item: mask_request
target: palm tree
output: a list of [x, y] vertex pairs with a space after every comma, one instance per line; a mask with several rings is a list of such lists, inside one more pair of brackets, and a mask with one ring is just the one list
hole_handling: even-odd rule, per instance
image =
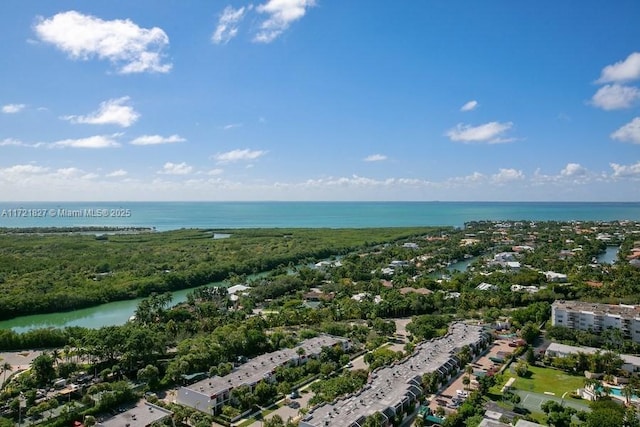
[[4, 385], [6, 378], [7, 371], [9, 371], [13, 369], [12, 365], [5, 361], [2, 365], [1, 368], [3, 371], [3, 378], [2, 385]]
[[625, 398], [625, 402], [626, 406], [630, 406], [630, 401], [634, 394], [634, 392], [633, 388], [629, 385], [624, 385], [626, 386], [622, 387], [621, 392], [622, 396]]
[[469, 390], [470, 380], [468, 376], [464, 376], [466, 377], [463, 377], [462, 382], [466, 391], [468, 391]]
[[603, 377], [603, 381], [606, 383], [611, 384], [614, 382], [614, 376], [611, 374], [605, 374]]
[[596, 399], [596, 400], [601, 397], [602, 397], [602, 386], [600, 381], [594, 378], [585, 378], [584, 381], [585, 389], [593, 393]]
[[58, 362], [60, 358], [60, 353], [59, 349], [55, 348], [51, 353], [51, 355], [55, 364], [56, 368], [58, 366]]
[[70, 363], [71, 349], [70, 345], [65, 345], [62, 352], [62, 356], [64, 357], [65, 361], [65, 363]]
[[473, 368], [471, 365], [467, 365], [464, 370], [467, 375], [467, 392], [469, 389], [468, 387], [471, 382], [471, 378], [470, 377], [473, 372]]
[[464, 345], [457, 354], [457, 356], [460, 360], [461, 366], [465, 365], [472, 360], [472, 356], [470, 347], [468, 345]]

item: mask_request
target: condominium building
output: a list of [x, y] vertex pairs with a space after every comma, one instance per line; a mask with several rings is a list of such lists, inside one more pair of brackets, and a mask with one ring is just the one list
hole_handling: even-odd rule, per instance
[[322, 335], [304, 341], [297, 347], [260, 355], [235, 368], [233, 372], [223, 377], [216, 376], [202, 380], [191, 385], [179, 388], [177, 395], [177, 402], [203, 412], [214, 414], [219, 413], [223, 405], [228, 403], [233, 389], [242, 386], [248, 386], [253, 390], [258, 383], [262, 381], [274, 382], [275, 371], [277, 367], [289, 365], [293, 366], [303, 364], [310, 358], [318, 356], [323, 348], [338, 345], [345, 351], [349, 348], [349, 341], [342, 338], [326, 335]]
[[571, 301], [557, 300], [552, 305], [552, 326], [563, 326], [572, 329], [597, 332], [601, 332], [609, 328], [620, 330], [625, 338], [633, 340], [635, 342], [640, 342], [640, 306], [628, 305], [621, 304], [617, 305], [602, 304], [576, 301]]
[[438, 372], [445, 382], [454, 376], [461, 368], [461, 364], [456, 355], [461, 348], [468, 345], [474, 358], [488, 346], [490, 337], [481, 327], [462, 323], [453, 323], [446, 336], [419, 343], [411, 355], [389, 366], [382, 367], [373, 371], [366, 386], [357, 392], [340, 399], [314, 407], [308, 413], [300, 422], [299, 427], [360, 427], [368, 417], [378, 412], [382, 415], [384, 426], [391, 426], [392, 420], [403, 418], [417, 402], [423, 391], [421, 384], [422, 374], [429, 372]]
[[[149, 427], [165, 420], [170, 420], [173, 412], [161, 407], [142, 400], [138, 402], [135, 406], [122, 413], [118, 413], [109, 418], [104, 419], [96, 424], [97, 427]], [[172, 420], [169, 424], [174, 425]]]

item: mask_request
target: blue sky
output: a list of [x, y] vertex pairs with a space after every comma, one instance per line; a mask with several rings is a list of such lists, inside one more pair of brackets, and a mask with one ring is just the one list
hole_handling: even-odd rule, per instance
[[0, 5], [0, 25], [3, 30], [0, 102], [0, 201], [92, 200], [370, 200], [639, 201], [640, 188], [640, 2], [634, 0], [562, 2], [466, 1], [373, 1], [306, 0], [216, 1], [205, 0], [65, 1], [20, 0]]

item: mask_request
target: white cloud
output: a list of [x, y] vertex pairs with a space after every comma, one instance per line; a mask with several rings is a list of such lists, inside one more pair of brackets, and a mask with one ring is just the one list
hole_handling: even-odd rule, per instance
[[630, 122], [626, 124], [611, 134], [610, 137], [613, 139], [625, 142], [630, 142], [636, 144], [640, 144], [640, 117], [636, 117]]
[[26, 106], [25, 104], [9, 104], [2, 106], [2, 107], [1, 111], [6, 114], [13, 114], [21, 112]]
[[119, 98], [109, 100], [101, 103], [97, 111], [95, 111], [85, 116], [64, 116], [63, 119], [78, 124], [95, 124], [99, 125], [108, 124], [114, 124], [123, 127], [128, 127], [134, 124], [140, 116], [128, 103], [130, 98], [126, 96]]
[[173, 143], [182, 142], [186, 141], [186, 139], [175, 134], [168, 137], [164, 137], [160, 135], [144, 135], [136, 138], [130, 142], [130, 144], [143, 146], [146, 145], [151, 145], [168, 144]]
[[106, 176], [109, 177], [123, 177], [128, 175], [128, 172], [122, 169], [117, 169], [119, 170], [116, 170], [107, 174]]
[[466, 112], [471, 111], [477, 108], [479, 104], [476, 100], [471, 100], [464, 104], [460, 109], [461, 112]]
[[575, 177], [584, 176], [588, 172], [586, 168], [577, 163], [568, 163], [560, 172], [561, 176], [566, 177]]
[[610, 163], [610, 166], [613, 170], [613, 177], [640, 177], [640, 162], [630, 165], [622, 165], [614, 163]]
[[80, 169], [74, 167], [62, 168], [53, 171], [49, 168], [31, 164], [20, 164], [5, 168], [0, 168], [0, 181], [6, 181], [16, 185], [31, 184], [39, 186], [41, 188], [49, 188], [49, 184], [54, 180], [72, 180], [82, 179], [84, 180], [96, 178], [98, 175], [94, 173], [88, 173]]
[[500, 184], [510, 182], [523, 180], [526, 177], [522, 171], [511, 168], [500, 168], [498, 173], [493, 175], [491, 177], [494, 182]]
[[257, 6], [256, 10], [260, 13], [268, 14], [268, 18], [260, 24], [260, 29], [253, 40], [256, 42], [269, 43], [276, 39], [281, 34], [294, 22], [300, 19], [306, 14], [307, 8], [315, 6], [315, 0], [269, 0], [265, 3]]
[[69, 139], [57, 141], [50, 144], [48, 146], [55, 147], [88, 148], [96, 149], [103, 148], [119, 147], [121, 145], [110, 136], [101, 135], [91, 136], [91, 137], [76, 139]]
[[448, 178], [446, 181], [447, 184], [452, 184], [456, 185], [463, 184], [475, 184], [487, 181], [487, 176], [481, 173], [476, 171], [469, 175], [465, 176]]
[[623, 82], [635, 80], [640, 78], [640, 52], [633, 52], [624, 60], [607, 66], [602, 70], [601, 75], [597, 82], [601, 83], [618, 82]]
[[20, 164], [12, 166], [5, 168], [0, 168], [0, 178], [11, 181], [18, 180], [22, 178], [27, 175], [36, 175], [46, 173], [48, 170], [48, 168], [30, 164]]
[[157, 173], [171, 175], [184, 175], [189, 174], [193, 171], [193, 167], [188, 165], [185, 162], [179, 163], [166, 162], [164, 165], [162, 170]]
[[462, 124], [458, 124], [455, 128], [449, 130], [445, 135], [450, 138], [451, 141], [468, 143], [481, 142], [485, 142], [491, 144], [510, 142], [515, 139], [509, 138], [503, 138], [502, 135], [507, 131], [512, 128], [513, 124], [512, 122], [501, 123], [499, 122], [491, 122], [477, 126], [474, 126]]
[[221, 175], [224, 171], [223, 169], [219, 168], [215, 168], [206, 172], [206, 175], [215, 176]]
[[593, 96], [591, 101], [592, 105], [607, 110], [623, 109], [631, 107], [640, 97], [640, 90], [635, 87], [614, 84], [612, 85], [606, 85], [599, 89]]
[[173, 66], [169, 63], [163, 63], [163, 49], [169, 45], [169, 39], [166, 33], [156, 26], [150, 29], [142, 28], [130, 20], [116, 20], [106, 21], [90, 15], [84, 15], [75, 11], [67, 11], [55, 15], [47, 19], [40, 17], [34, 26], [35, 31], [40, 40], [52, 44], [60, 50], [66, 53], [73, 59], [87, 60], [95, 57], [108, 60], [118, 68], [118, 72], [122, 74], [150, 72], [166, 73], [170, 71]]
[[[245, 7], [241, 7], [235, 10], [232, 6], [227, 6], [220, 15], [216, 29], [212, 36], [212, 42], [216, 44], [226, 44], [237, 35], [238, 29], [237, 24], [243, 19], [245, 12]], [[250, 5], [247, 10], [251, 9]]]
[[61, 176], [68, 177], [74, 177], [81, 174], [83, 172], [79, 169], [74, 167], [69, 167], [67, 168], [61, 168], [57, 170], [57, 174]]
[[387, 160], [387, 156], [386, 155], [378, 154], [372, 154], [363, 159], [363, 161], [368, 162], [375, 162]]
[[232, 162], [250, 160], [254, 160], [265, 155], [268, 152], [261, 150], [238, 149], [227, 152], [218, 154], [214, 156], [215, 160], [221, 163], [228, 163]]
[[241, 123], [231, 123], [233, 124], [228, 124], [223, 126], [222, 129], [225, 130], [229, 130], [241, 127], [244, 125]]
[[30, 146], [19, 140], [18, 140], [11, 138], [7, 138], [5, 139], [0, 141], [0, 147], [5, 146]]
[[[564, 177], [561, 172], [543, 176], [539, 170], [528, 176], [516, 169], [502, 169], [493, 175], [474, 172], [469, 175], [446, 178], [436, 181], [420, 178], [393, 177], [381, 178], [354, 175], [319, 177], [281, 182], [262, 179], [229, 180], [223, 178], [221, 169], [197, 171], [185, 163], [167, 163], [158, 173], [145, 176], [142, 169], [135, 177], [129, 177], [125, 170], [87, 171], [64, 162], [66, 167], [58, 168], [41, 166], [34, 163], [0, 167], [0, 199], [5, 200], [76, 201], [105, 200], [164, 200], [173, 201], [216, 200], [220, 201], [279, 200], [391, 201], [424, 200], [471, 201], [476, 200], [499, 201], [511, 200], [516, 201], [621, 201], [637, 199], [637, 185], [640, 180], [640, 161], [630, 165], [611, 164], [609, 172], [594, 173], [588, 172], [581, 176]], [[576, 171], [580, 169], [570, 164], [563, 169]]]

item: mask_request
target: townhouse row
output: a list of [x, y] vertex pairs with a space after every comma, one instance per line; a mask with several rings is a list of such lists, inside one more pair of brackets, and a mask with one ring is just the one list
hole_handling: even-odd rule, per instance
[[223, 406], [229, 403], [232, 389], [242, 386], [249, 386], [253, 392], [256, 385], [262, 381], [275, 382], [275, 370], [281, 366], [295, 366], [303, 364], [310, 358], [316, 358], [325, 347], [339, 346], [346, 352], [350, 347], [350, 342], [342, 338], [326, 335], [322, 335], [304, 341], [297, 347], [264, 354], [256, 357], [237, 367], [229, 374], [225, 376], [216, 376], [202, 380], [190, 385], [179, 388], [176, 401], [181, 404], [209, 414], [219, 414]]
[[403, 418], [424, 393], [421, 384], [422, 375], [429, 372], [438, 372], [444, 384], [457, 374], [462, 367], [457, 355], [464, 346], [469, 346], [473, 359], [481, 354], [488, 346], [492, 337], [479, 326], [457, 323], [453, 323], [445, 336], [418, 344], [413, 353], [402, 360], [389, 366], [379, 368], [371, 373], [369, 380], [364, 388], [354, 394], [312, 408], [299, 424], [300, 427], [359, 427], [364, 425], [366, 418], [378, 412], [382, 414], [384, 419], [383, 426], [390, 426], [393, 419]]

